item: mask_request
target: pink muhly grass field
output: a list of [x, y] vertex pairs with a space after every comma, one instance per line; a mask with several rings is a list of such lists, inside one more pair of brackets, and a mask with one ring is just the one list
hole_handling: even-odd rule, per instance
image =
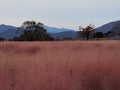
[[63, 41], [59, 42], [1, 42], [0, 45], [0, 90], [120, 90], [120, 41]]

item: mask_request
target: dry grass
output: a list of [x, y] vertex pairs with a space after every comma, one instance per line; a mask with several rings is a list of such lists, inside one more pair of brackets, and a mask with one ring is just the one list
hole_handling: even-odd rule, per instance
[[0, 43], [0, 90], [120, 90], [120, 42], [118, 41], [87, 41], [89, 42], [83, 41], [68, 41], [63, 42], [6, 42]]

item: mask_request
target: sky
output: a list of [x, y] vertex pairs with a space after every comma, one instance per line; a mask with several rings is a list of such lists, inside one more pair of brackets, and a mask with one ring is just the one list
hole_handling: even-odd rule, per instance
[[90, 24], [92, 24], [96, 26], [94, 27], [98, 27], [109, 22], [113, 21], [120, 20], [120, 0], [0, 0], [0, 24], [4, 24], [17, 26], [21, 26], [24, 21], [29, 20], [35, 20], [36, 22], [40, 22], [46, 25], [56, 27], [74, 29], [78, 29], [78, 26], [82, 26], [84, 27]]

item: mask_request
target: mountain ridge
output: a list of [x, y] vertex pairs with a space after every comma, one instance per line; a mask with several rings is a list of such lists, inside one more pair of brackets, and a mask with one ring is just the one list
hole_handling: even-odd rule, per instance
[[[24, 30], [20, 27], [11, 26], [11, 25], [5, 25], [5, 24], [2, 24], [0, 25], [0, 37], [5, 38], [5, 39], [11, 39], [15, 37], [19, 37], [20, 36], [20, 33], [18, 33], [19, 32], [19, 30]], [[57, 37], [58, 36], [62, 38], [64, 38], [64, 37], [70, 37], [71, 36], [66, 34], [66, 35], [61, 35], [60, 33], [62, 32], [63, 33], [65, 32], [65, 33], [67, 32], [67, 33], [70, 33], [70, 32], [77, 32], [75, 30], [72, 29], [66, 29], [66, 28], [57, 28], [57, 27], [50, 27], [50, 26], [45, 26], [45, 28], [49, 34], [52, 35], [53, 37]], [[71, 34], [72, 37], [73, 37], [72, 33]], [[55, 34], [57, 34], [55, 35]], [[56, 36], [56, 35], [58, 35]], [[61, 36], [60, 35], [61, 35]]]
[[[59, 28], [55, 27], [45, 26], [45, 28], [50, 35], [55, 38], [55, 39], [59, 37], [59, 38], [63, 39], [64, 38], [72, 38], [73, 39], [77, 37], [77, 32], [76, 34], [77, 31], [73, 29]], [[9, 25], [1, 24], [0, 27], [0, 37], [7, 39], [11, 39], [15, 37], [17, 37], [21, 34], [17, 33], [20, 31], [18, 30], [23, 30], [19, 27], [17, 27]], [[96, 32], [100, 32], [107, 33], [107, 32], [112, 30], [113, 26], [117, 23], [120, 23], [120, 20], [116, 21], [110, 22], [101, 26], [97, 28], [96, 27]]]

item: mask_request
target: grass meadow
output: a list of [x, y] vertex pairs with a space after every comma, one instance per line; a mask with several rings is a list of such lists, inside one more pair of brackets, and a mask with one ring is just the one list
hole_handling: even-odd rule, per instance
[[58, 41], [60, 42], [55, 41], [53, 42], [0, 42], [0, 90], [120, 90], [120, 41]]

